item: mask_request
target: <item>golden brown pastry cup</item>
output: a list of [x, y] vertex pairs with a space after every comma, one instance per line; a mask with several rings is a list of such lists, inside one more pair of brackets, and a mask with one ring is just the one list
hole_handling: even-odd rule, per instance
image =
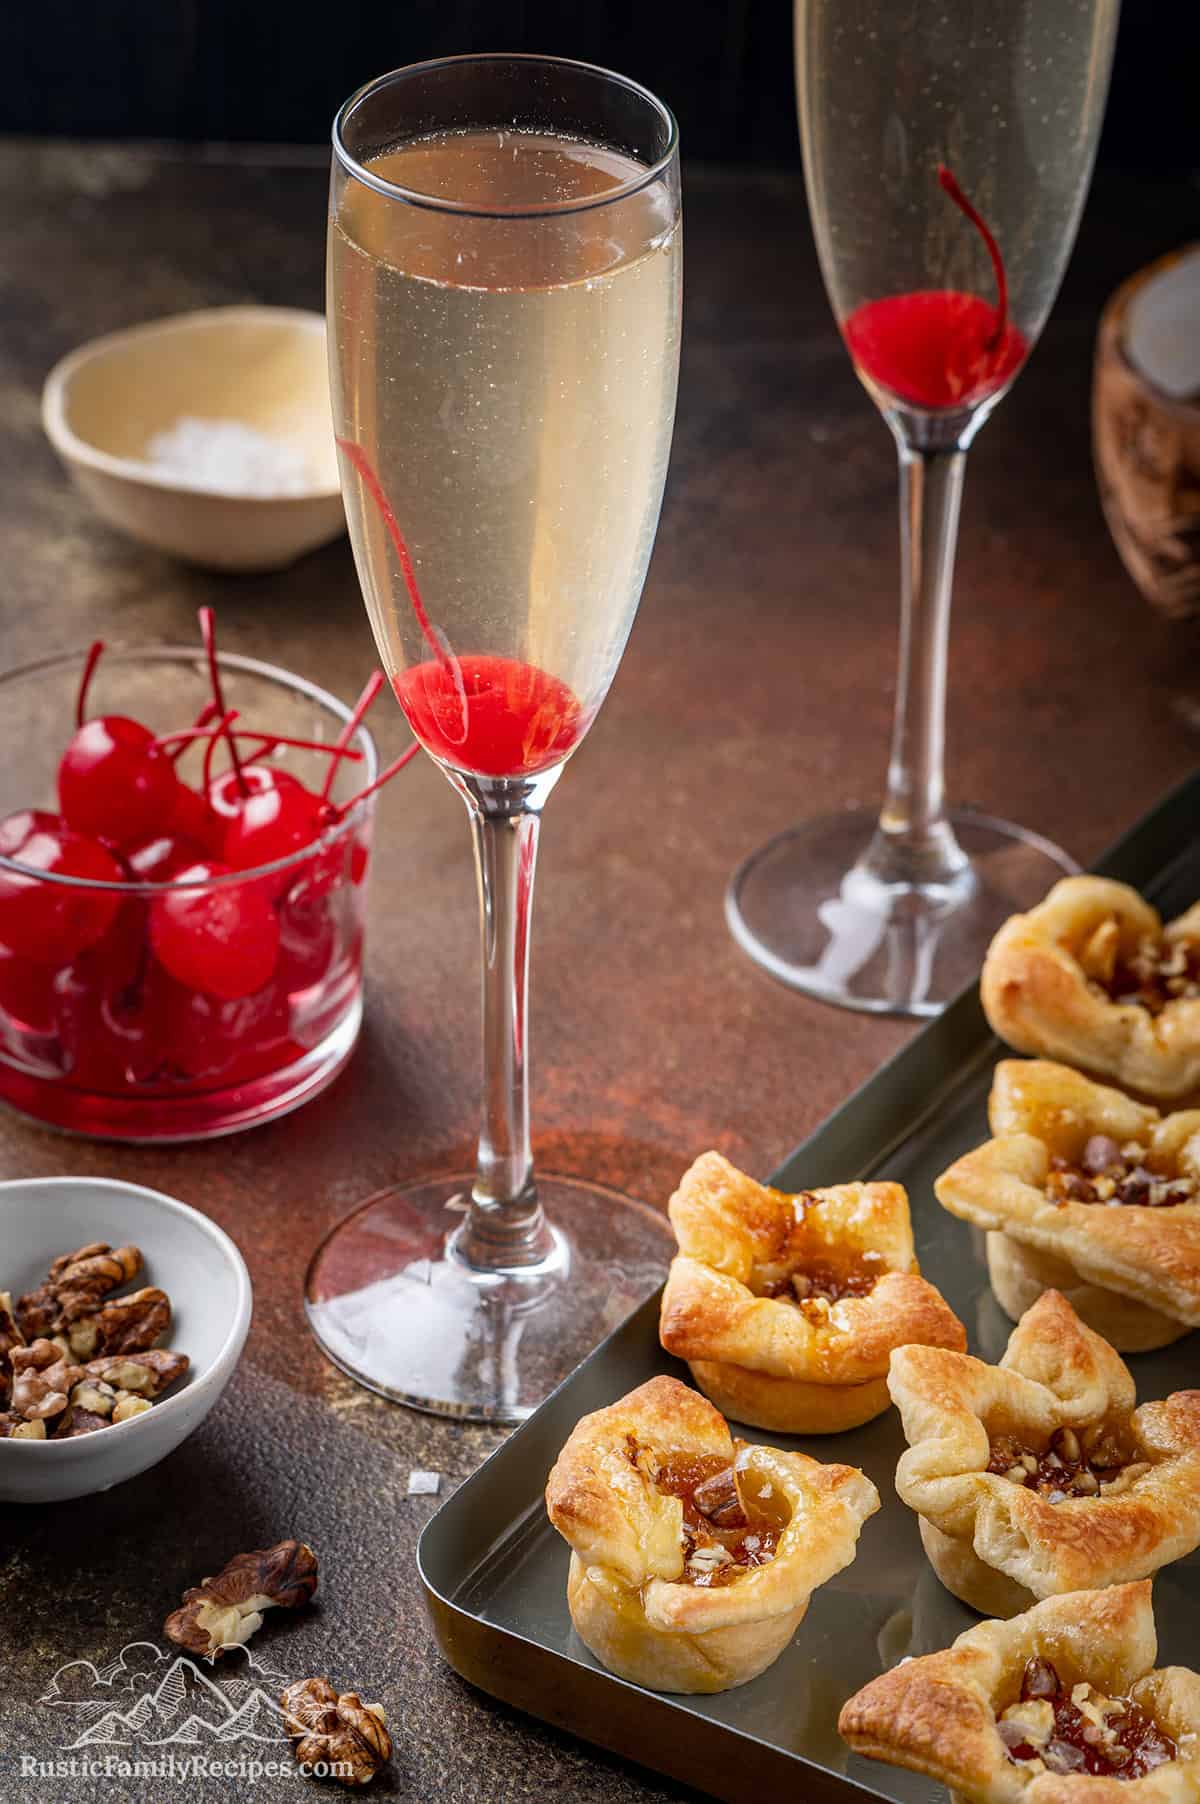
[[1026, 1246], [1001, 1231], [989, 1231], [986, 1236], [988, 1270], [993, 1293], [1008, 1316], [1017, 1322], [1048, 1288], [1065, 1295], [1081, 1320], [1121, 1353], [1149, 1352], [1169, 1345], [1191, 1332], [1191, 1327], [1134, 1299], [1089, 1282], [1066, 1260]]

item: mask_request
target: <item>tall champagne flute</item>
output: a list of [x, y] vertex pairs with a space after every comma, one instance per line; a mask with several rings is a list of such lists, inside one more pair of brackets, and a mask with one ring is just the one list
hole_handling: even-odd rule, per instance
[[316, 1253], [307, 1278], [308, 1316], [322, 1348], [350, 1374], [380, 1393], [442, 1414], [517, 1421], [661, 1279], [670, 1243], [661, 1214], [591, 1183], [533, 1174], [530, 1144], [526, 991], [533, 882], [541, 809], [606, 696], [633, 621], [654, 539], [668, 460], [675, 402], [680, 324], [680, 205], [676, 126], [667, 108], [634, 82], [586, 65], [530, 55], [453, 57], [392, 72], [353, 95], [336, 120], [328, 250], [328, 309], [333, 407], [352, 544], [378, 651], [413, 732], [467, 804], [474, 838], [482, 921], [484, 1095], [477, 1170], [382, 1193], [337, 1226]]
[[1021, 369], [1046, 320], [1074, 240], [1104, 110], [1119, 0], [990, 0], [986, 6], [946, 4], [941, 0], [795, 0], [795, 45], [800, 122], [809, 204], [825, 283], [855, 369], [894, 435], [899, 455], [902, 582], [900, 661], [890, 762], [883, 811], [853, 810], [805, 822], [754, 852], [734, 876], [727, 899], [728, 923], [744, 948], [779, 979], [824, 999], [862, 1010], [933, 1014], [975, 973], [993, 931], [1008, 914], [1033, 902], [1074, 863], [1055, 846], [1019, 826], [971, 810], [946, 810], [943, 777], [944, 706], [951, 583], [966, 452], [978, 430]]

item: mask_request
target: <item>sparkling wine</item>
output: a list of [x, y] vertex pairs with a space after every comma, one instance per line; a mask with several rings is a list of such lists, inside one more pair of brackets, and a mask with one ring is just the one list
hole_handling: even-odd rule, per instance
[[482, 130], [418, 137], [369, 161], [370, 174], [415, 196], [454, 198], [460, 210], [421, 207], [355, 182], [342, 193], [330, 237], [329, 297], [334, 405], [352, 542], [379, 650], [414, 732], [434, 755], [457, 768], [495, 777], [525, 774], [562, 760], [578, 742], [612, 679], [642, 588], [661, 502], [673, 418], [679, 325], [679, 230], [669, 196], [658, 182], [592, 208], [555, 214], [552, 203], [608, 196], [643, 173], [643, 165], [612, 149], [542, 133]]
[[1119, 0], [992, 0], [986, 12], [917, 0], [901, 8], [854, 0], [835, 6], [796, 0], [796, 46], [802, 137], [811, 213], [826, 284], [858, 373], [885, 406], [896, 399], [929, 410], [974, 405], [999, 393], [1016, 372], [1045, 322], [1071, 248], [1100, 129]]

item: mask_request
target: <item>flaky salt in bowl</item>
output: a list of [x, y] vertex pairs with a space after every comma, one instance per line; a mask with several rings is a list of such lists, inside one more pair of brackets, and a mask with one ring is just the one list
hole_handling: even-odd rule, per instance
[[329, 402], [324, 319], [313, 312], [271, 307], [228, 307], [157, 321], [92, 341], [56, 364], [44, 386], [42, 410], [46, 432], [76, 484], [108, 523], [155, 548], [212, 569], [249, 571], [281, 568], [345, 530]]

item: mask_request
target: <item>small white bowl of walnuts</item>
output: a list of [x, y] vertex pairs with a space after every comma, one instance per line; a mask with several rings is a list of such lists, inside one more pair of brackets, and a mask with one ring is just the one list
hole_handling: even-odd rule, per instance
[[198, 1211], [162, 1193], [117, 1180], [65, 1177], [0, 1183], [0, 1502], [61, 1501], [102, 1491], [149, 1468], [175, 1449], [214, 1407], [236, 1367], [251, 1321], [251, 1285], [244, 1261], [230, 1237]]

